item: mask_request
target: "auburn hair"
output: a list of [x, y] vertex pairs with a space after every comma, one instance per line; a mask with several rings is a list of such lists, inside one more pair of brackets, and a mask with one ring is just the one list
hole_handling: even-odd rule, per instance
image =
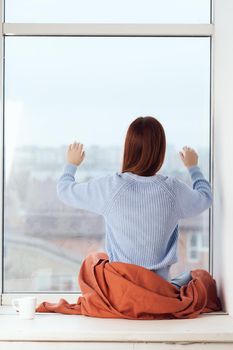
[[163, 126], [161, 124], [158, 120], [150, 116], [144, 117], [139, 117], [134, 120], [130, 125], [127, 132], [125, 140], [123, 157], [122, 172], [131, 172], [138, 175], [143, 176], [150, 176], [154, 175], [161, 167], [164, 161], [166, 149], [166, 138]]

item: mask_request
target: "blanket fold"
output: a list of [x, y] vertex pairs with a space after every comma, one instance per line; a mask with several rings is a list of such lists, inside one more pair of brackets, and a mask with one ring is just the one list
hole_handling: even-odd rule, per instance
[[118, 262], [109, 262], [107, 254], [101, 253], [93, 253], [86, 257], [81, 267], [79, 275], [79, 284], [82, 294], [78, 299], [76, 304], [69, 304], [66, 300], [62, 299], [57, 303], [42, 302], [37, 308], [36, 312], [54, 312], [66, 314], [75, 314], [95, 317], [110, 318], [142, 319], [146, 320], [159, 319], [184, 318], [196, 318], [200, 313], [217, 311], [221, 310], [221, 306], [220, 301], [217, 296], [216, 285], [215, 281], [207, 271], [199, 269], [191, 272], [192, 276], [192, 280], [186, 285], [179, 289], [155, 273], [143, 267], [131, 264]]

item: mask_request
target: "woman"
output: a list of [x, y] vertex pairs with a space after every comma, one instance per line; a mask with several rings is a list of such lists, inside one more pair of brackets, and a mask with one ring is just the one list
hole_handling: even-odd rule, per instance
[[106, 224], [106, 250], [110, 261], [117, 261], [140, 265], [155, 272], [165, 279], [179, 287], [187, 283], [191, 278], [190, 272], [185, 272], [174, 279], [170, 279], [170, 267], [177, 261], [178, 221], [183, 218], [188, 218], [199, 214], [211, 206], [212, 202], [212, 196], [210, 184], [204, 177], [198, 165], [198, 155], [194, 150], [188, 147], [184, 147], [180, 154], [181, 159], [188, 170], [193, 184], [193, 189], [181, 181], [172, 176], [164, 176], [158, 173], [164, 161], [166, 148], [166, 139], [164, 130], [160, 122], [152, 117], [139, 117], [131, 123], [127, 132], [124, 149], [122, 171], [111, 175], [93, 179], [85, 183], [75, 182], [74, 176], [78, 167], [85, 157], [82, 144], [75, 142], [68, 147], [67, 156], [67, 163], [63, 174], [59, 180], [57, 187], [58, 196], [66, 204], [78, 208], [92, 211], [104, 216]]

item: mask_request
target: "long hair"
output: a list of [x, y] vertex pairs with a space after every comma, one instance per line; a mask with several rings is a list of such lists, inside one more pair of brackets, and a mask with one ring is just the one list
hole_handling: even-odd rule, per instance
[[144, 117], [139, 117], [132, 122], [129, 127], [126, 136], [124, 147], [123, 161], [122, 168], [122, 172], [131, 172], [138, 175], [143, 176], [151, 176], [155, 174], [161, 167], [164, 161], [166, 149], [166, 138], [165, 133], [163, 127], [159, 121], [153, 117], [149, 116]]

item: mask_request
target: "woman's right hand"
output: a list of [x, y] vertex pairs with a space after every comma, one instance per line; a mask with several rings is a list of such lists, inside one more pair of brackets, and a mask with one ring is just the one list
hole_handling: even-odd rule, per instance
[[183, 150], [179, 152], [181, 159], [186, 167], [188, 168], [193, 166], [197, 166], [198, 162], [198, 155], [195, 150], [189, 147], [186, 146], [181, 149]]

